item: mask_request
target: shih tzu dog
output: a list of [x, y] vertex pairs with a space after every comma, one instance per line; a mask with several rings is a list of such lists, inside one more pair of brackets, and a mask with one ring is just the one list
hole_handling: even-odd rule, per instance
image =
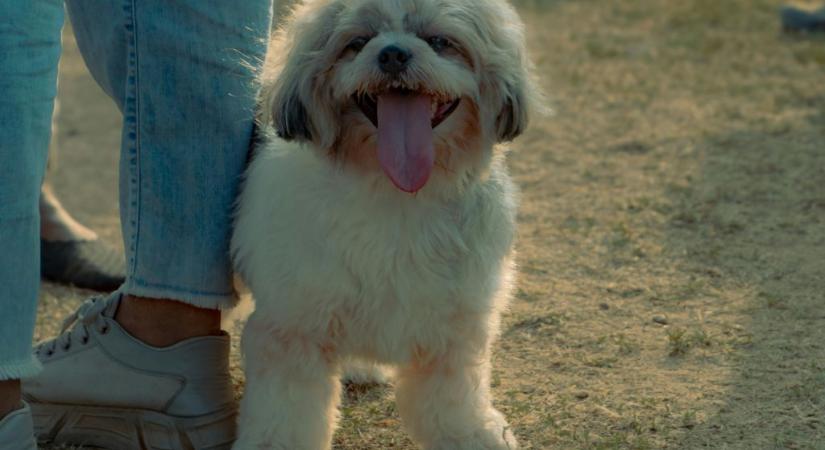
[[256, 148], [239, 202], [232, 251], [236, 267], [257, 301], [243, 334], [246, 377], [236, 449], [329, 450], [338, 415], [341, 366], [351, 360], [374, 362], [396, 367], [396, 402], [407, 431], [422, 448], [450, 450], [516, 449], [518, 445], [504, 417], [491, 405], [489, 357], [512, 284], [516, 191], [507, 173], [501, 144], [523, 132], [534, 97], [521, 20], [505, 0], [307, 0], [299, 4], [273, 38], [263, 77], [261, 125], [270, 135]]

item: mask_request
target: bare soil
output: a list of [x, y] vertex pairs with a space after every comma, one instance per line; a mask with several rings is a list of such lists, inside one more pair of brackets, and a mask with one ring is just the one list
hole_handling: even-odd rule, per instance
[[[509, 163], [523, 192], [518, 245], [521, 279], [495, 355], [494, 393], [526, 449], [712, 448], [717, 449], [825, 449], [825, 36], [782, 34], [777, 17], [778, 0], [638, 0], [621, 2], [592, 0], [524, 0], [517, 2], [529, 27], [529, 41], [538, 74], [555, 114], [537, 118], [529, 132], [514, 144]], [[60, 155], [57, 170], [50, 175], [69, 208], [114, 245], [120, 246], [116, 173], [120, 132], [118, 112], [86, 73], [69, 32], [61, 75]], [[412, 449], [393, 406], [390, 388], [347, 389], [336, 449]], [[38, 337], [48, 337], [88, 293], [45, 283], [38, 320]], [[236, 351], [232, 358], [240, 388], [242, 380]]]

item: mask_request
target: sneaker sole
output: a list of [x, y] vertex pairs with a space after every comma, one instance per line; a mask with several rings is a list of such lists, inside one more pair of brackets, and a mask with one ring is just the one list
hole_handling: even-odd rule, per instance
[[236, 437], [236, 426], [237, 410], [233, 408], [198, 417], [176, 417], [153, 411], [119, 408], [37, 403], [31, 402], [35, 433], [39, 443], [44, 444], [79, 446], [84, 449], [97, 448], [112, 450], [230, 450]]

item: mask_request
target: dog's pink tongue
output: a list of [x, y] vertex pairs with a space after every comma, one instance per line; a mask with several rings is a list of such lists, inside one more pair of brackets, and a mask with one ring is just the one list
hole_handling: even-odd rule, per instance
[[412, 193], [421, 189], [429, 179], [434, 163], [434, 155], [433, 132], [431, 124], [431, 97], [424, 95], [390, 93], [379, 96], [377, 104], [378, 134], [378, 153], [379, 161], [384, 171], [399, 189]]

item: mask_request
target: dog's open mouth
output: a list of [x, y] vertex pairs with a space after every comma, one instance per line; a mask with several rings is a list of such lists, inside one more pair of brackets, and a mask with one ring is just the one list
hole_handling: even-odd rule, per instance
[[[460, 98], [453, 99], [445, 101], [440, 101], [431, 97], [431, 127], [434, 129], [444, 122], [447, 118], [455, 112], [460, 103]], [[381, 95], [366, 94], [362, 95], [355, 94], [353, 97], [355, 102], [362, 112], [377, 129], [378, 126], [378, 99]], [[389, 94], [398, 94], [406, 96], [424, 95], [426, 94], [419, 94], [413, 91], [405, 90], [394, 90]]]
[[427, 182], [431, 174], [435, 159], [433, 130], [447, 119], [459, 107], [460, 99], [454, 99], [443, 102], [430, 95], [408, 90], [393, 90], [374, 96], [367, 95], [356, 96], [354, 100], [364, 114], [377, 129], [378, 159], [385, 173], [397, 187], [403, 191], [413, 193], [421, 189]]

